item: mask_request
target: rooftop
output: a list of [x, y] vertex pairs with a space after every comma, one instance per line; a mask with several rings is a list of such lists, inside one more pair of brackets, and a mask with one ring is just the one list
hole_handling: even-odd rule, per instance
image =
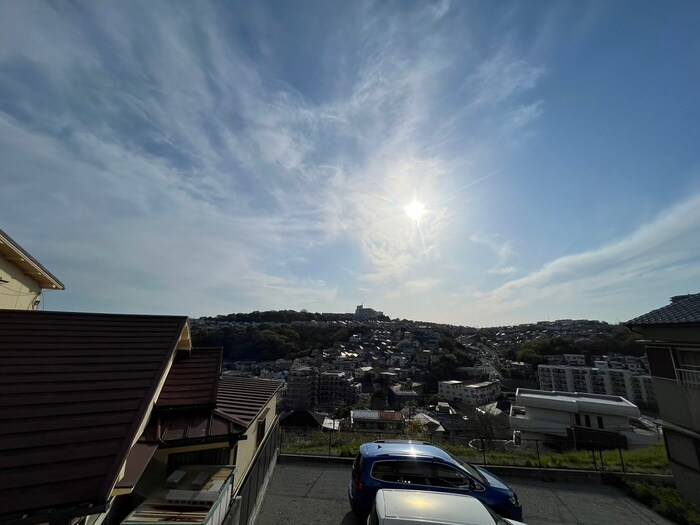
[[267, 404], [284, 385], [283, 381], [233, 376], [223, 376], [219, 384], [217, 399], [217, 411], [246, 428], [255, 420]]
[[118, 479], [143, 422], [165, 380], [178, 348], [187, 337], [187, 317], [181, 317], [0, 310], [0, 468], [0, 508], [3, 514], [21, 513], [38, 507], [37, 501], [48, 509], [66, 506], [104, 504]]
[[25, 274], [31, 277], [39, 283], [42, 288], [64, 290], [65, 288], [64, 284], [25, 250], [5, 232], [0, 229], [0, 254], [20, 268]]
[[662, 324], [700, 323], [700, 293], [672, 297], [670, 304], [635, 318], [626, 323], [628, 326]]
[[631, 417], [639, 417], [640, 413], [638, 407], [623, 397], [618, 396], [594, 394], [538, 390], [518, 388], [516, 392], [516, 404], [520, 405], [573, 412], [580, 412], [589, 411], [603, 414], [618, 415], [623, 415]]

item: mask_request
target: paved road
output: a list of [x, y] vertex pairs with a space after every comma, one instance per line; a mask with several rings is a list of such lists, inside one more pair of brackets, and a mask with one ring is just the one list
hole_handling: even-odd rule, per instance
[[[257, 525], [358, 525], [362, 523], [349, 509], [346, 492], [350, 476], [350, 465], [331, 464], [310, 462], [306, 463], [278, 463], [272, 478], [257, 521]], [[579, 525], [673, 525], [670, 521], [664, 519], [611, 486], [599, 485], [543, 482], [534, 480], [509, 480], [508, 483], [514, 488], [523, 504], [524, 512], [524, 521], [530, 525], [574, 524]]]

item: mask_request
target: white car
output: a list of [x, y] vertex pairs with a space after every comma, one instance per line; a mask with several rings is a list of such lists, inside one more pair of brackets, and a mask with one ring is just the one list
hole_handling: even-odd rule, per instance
[[389, 489], [380, 489], [376, 495], [375, 501], [367, 521], [367, 525], [522, 525], [526, 525], [521, 522], [502, 518], [490, 510], [476, 498], [468, 495], [446, 493], [421, 490]]

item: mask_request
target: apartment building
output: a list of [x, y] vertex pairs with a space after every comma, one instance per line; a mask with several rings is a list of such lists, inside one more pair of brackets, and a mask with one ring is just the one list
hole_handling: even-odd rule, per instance
[[356, 403], [361, 392], [361, 385], [355, 382], [351, 377], [340, 371], [327, 371], [319, 374], [318, 385], [318, 404], [330, 407], [334, 407]]
[[487, 381], [474, 384], [470, 384], [466, 382], [457, 380], [449, 380], [438, 382], [438, 396], [442, 399], [446, 399], [450, 401], [457, 400], [462, 402], [471, 406], [481, 406], [495, 401], [501, 393], [501, 386], [499, 382], [493, 381]]
[[576, 392], [618, 396], [623, 397], [635, 403], [655, 404], [656, 400], [650, 375], [635, 375], [630, 370], [622, 369], [552, 365], [538, 365], [538, 381], [542, 390], [568, 392]]
[[700, 506], [700, 404], [700, 294], [672, 297], [669, 305], [652, 311], [629, 321], [626, 326], [644, 337], [647, 357], [661, 416], [666, 448], [678, 490], [693, 503]]
[[313, 410], [318, 403], [318, 375], [315, 369], [310, 367], [301, 367], [290, 370], [287, 380], [287, 388], [285, 392], [285, 407], [289, 410]]

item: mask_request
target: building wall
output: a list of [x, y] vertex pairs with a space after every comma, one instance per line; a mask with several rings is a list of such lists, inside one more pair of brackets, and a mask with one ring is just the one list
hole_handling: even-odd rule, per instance
[[[538, 365], [538, 376], [541, 390], [603, 394], [621, 396], [635, 403], [654, 403], [655, 399], [654, 386], [647, 376], [635, 376], [631, 371], [624, 369], [596, 368], [586, 367], [576, 367], [560, 365]], [[647, 379], [636, 379], [646, 377]]]
[[690, 365], [684, 364], [680, 350], [700, 356], [700, 347], [696, 346], [700, 340], [700, 330], [693, 326], [682, 326], [665, 329], [655, 327], [645, 328], [644, 335], [654, 340], [670, 341], [678, 340], [680, 344], [651, 344], [646, 347], [647, 354], [657, 400], [664, 428], [666, 446], [677, 488], [688, 500], [700, 506], [700, 466], [700, 397], [700, 371], [696, 363], [700, 362], [700, 357], [696, 357]]
[[[246, 439], [238, 442], [235, 465], [238, 466], [234, 482], [234, 488], [237, 487], [244, 478], [250, 467], [253, 459], [258, 448], [258, 442], [262, 442], [264, 436], [258, 436], [258, 420], [252, 422], [246, 433]], [[266, 405], [267, 412], [265, 416], [265, 435], [272, 429], [277, 416], [276, 412], [277, 406], [277, 401], [276, 396]]]
[[0, 283], [0, 309], [34, 310], [38, 305], [35, 306], [34, 302], [40, 299], [41, 287], [38, 282], [23, 273], [16, 265], [0, 256], [0, 278], [9, 281], [8, 283]]

